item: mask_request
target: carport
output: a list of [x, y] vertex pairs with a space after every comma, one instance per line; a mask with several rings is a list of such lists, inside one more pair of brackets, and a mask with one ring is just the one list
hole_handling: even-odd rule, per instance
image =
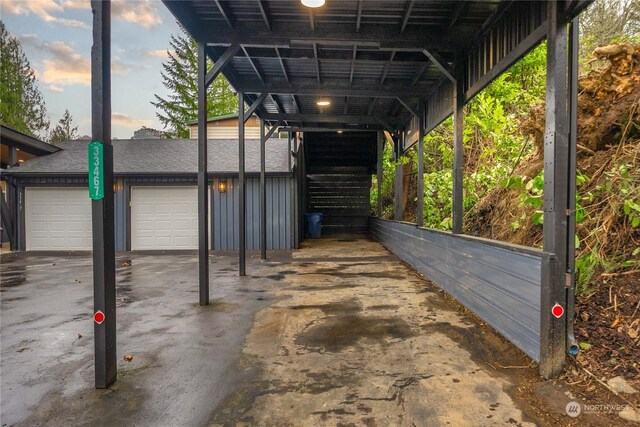
[[[166, 6], [198, 43], [198, 98], [199, 300], [201, 305], [209, 304], [209, 286], [206, 109], [206, 87], [222, 72], [238, 93], [239, 116], [239, 204], [240, 230], [239, 275], [246, 275], [246, 229], [244, 123], [254, 112], [261, 119], [261, 154], [266, 140], [279, 126], [291, 134], [296, 163], [298, 213], [303, 213], [308, 203], [306, 162], [308, 135], [369, 132], [376, 147], [377, 173], [380, 179], [384, 133], [390, 136], [396, 159], [417, 142], [420, 162], [423, 136], [449, 116], [454, 115], [454, 142], [453, 233], [424, 229], [421, 217], [416, 225], [378, 218], [368, 219], [369, 234], [496, 329], [538, 363], [543, 377], [553, 377], [561, 371], [566, 352], [577, 352], [572, 334], [574, 278], [576, 104], [577, 90], [577, 16], [589, 1], [434, 1], [330, 0], [316, 9], [295, 0], [178, 1], [164, 0]], [[548, 42], [547, 77], [547, 105], [544, 156], [544, 241], [542, 251], [463, 235], [462, 138], [464, 105], [511, 65], [544, 39]], [[113, 166], [110, 132], [110, 2], [94, 1], [94, 45], [92, 51], [93, 140], [103, 143], [103, 198], [93, 201], [94, 308], [106, 314], [105, 322], [95, 325], [96, 387], [107, 388], [116, 379], [115, 326], [115, 269], [113, 219]], [[264, 164], [262, 160], [261, 181], [261, 257], [266, 260], [266, 221]], [[422, 211], [423, 165], [418, 166], [418, 213]], [[565, 311], [558, 318], [551, 313], [555, 305]], [[207, 70], [207, 57], [215, 64]], [[396, 178], [396, 195], [402, 184]]]

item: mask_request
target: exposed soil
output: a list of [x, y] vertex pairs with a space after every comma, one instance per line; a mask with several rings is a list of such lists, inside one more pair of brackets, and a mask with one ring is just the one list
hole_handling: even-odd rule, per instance
[[[636, 388], [640, 388], [640, 311], [638, 307], [640, 296], [640, 272], [636, 271], [640, 262], [637, 250], [640, 245], [640, 227], [633, 227], [629, 217], [623, 212], [626, 199], [638, 200], [640, 189], [637, 185], [640, 173], [640, 47], [622, 44], [598, 48], [594, 53], [595, 69], [579, 79], [578, 169], [588, 180], [578, 188], [583, 198], [580, 202], [587, 214], [584, 220], [576, 225], [581, 245], [577, 251], [578, 256], [593, 252], [601, 262], [594, 267], [594, 274], [577, 297], [576, 338], [584, 345], [574, 367], [567, 368], [566, 379], [588, 393], [594, 392], [601, 387], [582, 368], [605, 380], [617, 376], [622, 376]], [[522, 226], [514, 230], [513, 221], [533, 215], [533, 208], [524, 206], [518, 197], [523, 190], [496, 188], [477, 204], [475, 215], [469, 218], [466, 225], [469, 234], [531, 246], [542, 247], [542, 227], [522, 220]], [[523, 161], [513, 174], [531, 179], [542, 170], [542, 151], [544, 127], [544, 104], [534, 108], [531, 115], [522, 124], [522, 129], [532, 137], [538, 149], [536, 153]]]
[[[576, 337], [579, 342], [588, 343], [588, 348], [583, 348], [576, 358], [576, 367], [584, 367], [598, 377], [607, 379], [618, 376], [623, 377], [635, 390], [640, 390], [640, 351], [638, 345], [640, 341], [640, 272], [632, 274], [611, 277], [601, 276], [595, 281], [592, 292], [577, 299], [577, 316], [575, 324]], [[566, 372], [567, 381], [575, 384], [587, 392], [594, 392], [600, 385], [582, 369], [569, 367]], [[640, 406], [640, 393], [624, 396], [639, 408]]]

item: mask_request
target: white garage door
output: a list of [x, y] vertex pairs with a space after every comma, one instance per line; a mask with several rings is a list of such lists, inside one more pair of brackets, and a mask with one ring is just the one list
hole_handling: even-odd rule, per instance
[[64, 249], [77, 250], [92, 250], [92, 229], [91, 202], [87, 188], [25, 188], [25, 216], [26, 250], [60, 250]]
[[132, 187], [131, 198], [131, 250], [180, 249], [198, 249], [197, 187], [176, 187], [164, 186], [162, 187]]

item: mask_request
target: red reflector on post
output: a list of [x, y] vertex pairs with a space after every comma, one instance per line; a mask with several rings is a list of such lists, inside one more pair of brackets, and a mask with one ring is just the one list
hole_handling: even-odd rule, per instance
[[564, 312], [564, 308], [558, 304], [555, 304], [552, 308], [552, 314], [557, 318], [559, 318], [563, 316]]
[[95, 322], [99, 325], [103, 323], [105, 319], [105, 316], [103, 312], [99, 310], [93, 316]]

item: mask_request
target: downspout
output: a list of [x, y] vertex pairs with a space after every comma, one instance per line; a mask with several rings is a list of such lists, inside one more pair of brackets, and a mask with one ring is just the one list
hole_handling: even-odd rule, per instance
[[575, 315], [575, 262], [576, 208], [576, 175], [577, 161], [576, 157], [577, 137], [577, 115], [578, 93], [579, 19], [576, 15], [570, 23], [569, 39], [569, 71], [569, 120], [570, 128], [569, 143], [570, 147], [569, 154], [569, 195], [568, 206], [569, 214], [567, 220], [567, 243], [568, 247], [567, 254], [567, 269], [566, 276], [567, 298], [567, 313], [566, 317], [567, 327], [567, 351], [569, 355], [576, 356], [579, 352], [580, 348], [575, 337], [574, 327]]

